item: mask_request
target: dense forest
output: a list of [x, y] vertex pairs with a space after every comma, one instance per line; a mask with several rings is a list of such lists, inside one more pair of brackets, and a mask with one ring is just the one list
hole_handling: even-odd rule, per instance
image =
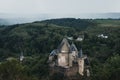
[[[66, 37], [73, 37], [73, 41], [69, 40], [70, 43], [74, 42], [77, 47], [80, 48], [82, 47], [83, 51], [83, 55], [84, 54], [88, 55], [90, 62], [90, 69], [91, 75], [89, 79], [94, 80], [119, 80], [120, 78], [119, 73], [120, 75], [120, 20], [118, 19], [81, 19], [67, 18], [63, 18], [61, 19], [55, 19], [40, 21], [32, 22], [34, 23], [19, 24], [7, 26], [0, 26], [0, 80], [50, 80], [49, 77], [49, 67], [47, 62], [48, 58], [50, 52], [58, 46], [63, 38]], [[22, 63], [19, 61], [19, 57], [22, 51], [23, 55], [24, 54], [25, 58]], [[84, 40], [82, 41], [76, 41], [76, 38], [80, 36], [78, 35], [84, 35]], [[108, 36], [108, 38], [97, 37], [101, 34], [105, 34], [104, 35]], [[56, 75], [55, 78], [60, 77], [59, 75]]]

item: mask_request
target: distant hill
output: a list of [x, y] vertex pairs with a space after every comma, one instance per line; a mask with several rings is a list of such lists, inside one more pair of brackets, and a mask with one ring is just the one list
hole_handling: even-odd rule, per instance
[[[53, 19], [41, 21], [39, 22], [50, 24], [54, 24], [67, 27], [71, 27], [75, 28], [84, 29], [88, 27], [96, 25], [91, 21], [93, 20], [86, 19], [82, 19], [68, 18], [62, 18], [60, 19]], [[36, 22], [34, 23], [40, 23], [38, 22], [40, 21]]]
[[89, 27], [91, 28], [92, 27], [99, 27], [97, 26], [102, 27], [120, 27], [120, 19], [82, 19], [68, 18], [62, 18], [58, 19], [52, 19], [41, 21], [37, 21], [33, 23], [40, 23], [53, 24], [66, 27], [70, 27], [83, 30]]
[[84, 14], [78, 15], [80, 18], [91, 19], [120, 19], [120, 13], [91, 13], [87, 14], [88, 13]]
[[[110, 19], [108, 18], [113, 19], [120, 19], [120, 13], [88, 13], [74, 14], [63, 15], [53, 14], [12, 14], [0, 13], [0, 19], [4, 19], [2, 20], [0, 20], [0, 25], [8, 25], [17, 24], [26, 23], [38, 21], [50, 19], [65, 18], [73, 18], [88, 19]], [[55, 20], [50, 21], [52, 22]], [[60, 19], [56, 20], [59, 21], [59, 20]], [[77, 21], [80, 19], [76, 20]], [[74, 26], [76, 26], [75, 24]]]
[[10, 22], [5, 19], [0, 19], [0, 25], [8, 25], [9, 23]]

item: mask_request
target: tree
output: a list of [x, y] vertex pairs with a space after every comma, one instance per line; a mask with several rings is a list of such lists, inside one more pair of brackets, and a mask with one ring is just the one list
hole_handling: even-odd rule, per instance
[[33, 78], [33, 77], [27, 75], [26, 72], [25, 67], [20, 64], [21, 63], [16, 60], [7, 60], [9, 61], [2, 62], [0, 65], [0, 80], [36, 80], [34, 79]]

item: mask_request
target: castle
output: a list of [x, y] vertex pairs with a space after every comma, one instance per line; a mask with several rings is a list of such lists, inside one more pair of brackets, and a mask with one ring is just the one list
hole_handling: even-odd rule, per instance
[[79, 73], [82, 77], [83, 76], [86, 74], [88, 76], [90, 76], [89, 65], [88, 57], [85, 55], [84, 56], [81, 48], [79, 52], [75, 45], [76, 44], [72, 43], [71, 46], [66, 38], [64, 38], [61, 43], [58, 47], [58, 48], [52, 51], [49, 56], [49, 65], [54, 72], [56, 71], [54, 70], [60, 69], [60, 70], [62, 69], [67, 70], [67, 75], [68, 73], [69, 72], [73, 70], [73, 73], [72, 71], [71, 75], [75, 73]]

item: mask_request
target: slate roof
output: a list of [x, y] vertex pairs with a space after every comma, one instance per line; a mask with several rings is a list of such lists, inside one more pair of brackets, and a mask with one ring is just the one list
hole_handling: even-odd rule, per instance
[[77, 51], [78, 53], [78, 50], [74, 43], [72, 43], [70, 47], [70, 51]]
[[83, 57], [83, 53], [81, 48], [78, 54], [79, 59], [80, 58]]
[[56, 49], [54, 50], [50, 53], [50, 56], [53, 56], [57, 54], [57, 50]]
[[69, 52], [70, 50], [70, 44], [69, 44], [67, 39], [65, 38], [64, 38], [58, 48], [59, 52], [64, 53], [65, 52]]

